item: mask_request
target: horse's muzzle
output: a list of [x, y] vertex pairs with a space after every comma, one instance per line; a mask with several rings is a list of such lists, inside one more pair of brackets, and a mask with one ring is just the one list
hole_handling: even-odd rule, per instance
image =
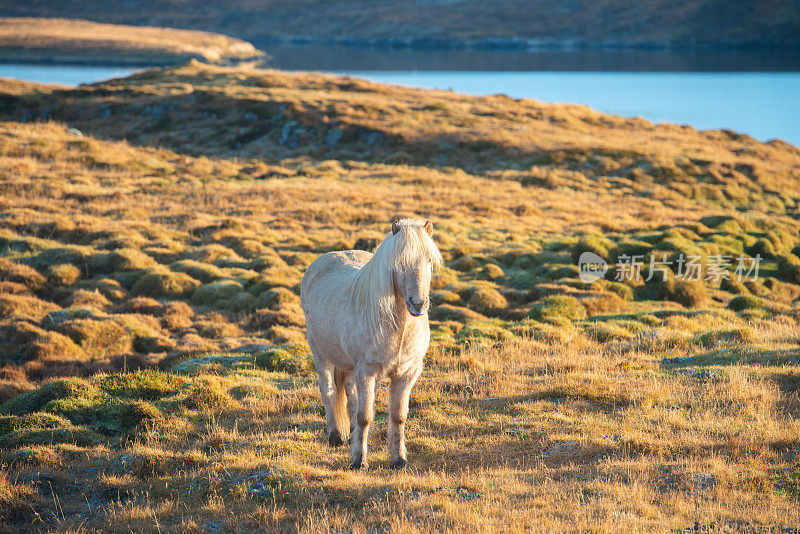
[[406, 299], [406, 306], [410, 314], [415, 317], [419, 317], [420, 316], [427, 311], [427, 307], [428, 299], [424, 300], [418, 303], [414, 302], [410, 297]]

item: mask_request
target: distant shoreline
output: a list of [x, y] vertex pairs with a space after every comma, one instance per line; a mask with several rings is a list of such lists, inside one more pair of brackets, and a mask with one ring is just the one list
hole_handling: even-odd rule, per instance
[[98, 23], [83, 20], [61, 19], [17, 18], [0, 18], [0, 61], [5, 62], [118, 66], [163, 66], [181, 64], [193, 59], [207, 63], [226, 65], [234, 65], [244, 62], [262, 60], [269, 56], [248, 42], [219, 34], [201, 31]]
[[[16, 57], [7, 55], [4, 50], [0, 48], [0, 65], [16, 64], [25, 65], [60, 66], [89, 67], [110, 67], [148, 69], [175, 66], [194, 60], [206, 64], [212, 64], [199, 56], [187, 57], [181, 60], [144, 60], [140, 61], [121, 59], [76, 59]], [[239, 61], [230, 60], [212, 63], [218, 66], [236, 66], [243, 63], [258, 63], [264, 59], [247, 59]]]
[[460, 49], [481, 50], [676, 50], [795, 50], [800, 51], [800, 44], [782, 44], [770, 42], [735, 41], [728, 42], [666, 41], [606, 40], [602, 41], [565, 39], [558, 40], [518, 38], [514, 37], [503, 38], [466, 39], [446, 38], [400, 38], [394, 37], [380, 38], [345, 37], [335, 38], [331, 37], [255, 35], [249, 40], [260, 45], [279, 45], [349, 47], [369, 49], [456, 50]]

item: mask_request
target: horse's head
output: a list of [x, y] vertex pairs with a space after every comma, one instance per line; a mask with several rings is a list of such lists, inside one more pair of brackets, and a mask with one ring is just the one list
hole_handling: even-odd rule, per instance
[[432, 222], [419, 219], [404, 219], [394, 222], [392, 227], [393, 239], [397, 240], [395, 251], [397, 255], [393, 270], [394, 288], [396, 297], [402, 299], [409, 313], [416, 317], [420, 316], [428, 310], [430, 303], [430, 287], [433, 270], [441, 264], [441, 256], [431, 237], [433, 229]]

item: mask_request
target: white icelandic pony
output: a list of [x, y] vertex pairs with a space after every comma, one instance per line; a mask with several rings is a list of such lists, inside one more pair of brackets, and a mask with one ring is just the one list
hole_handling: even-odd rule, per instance
[[430, 284], [433, 270], [441, 264], [442, 258], [432, 238], [432, 223], [423, 219], [403, 219], [393, 223], [391, 233], [387, 235], [373, 254], [358, 250], [325, 253], [308, 266], [301, 283], [301, 300], [306, 319], [307, 336], [318, 374], [321, 397], [325, 407], [328, 441], [331, 446], [341, 446], [350, 436], [352, 445], [352, 469], [366, 469], [368, 433], [374, 418], [374, 406], [377, 383], [383, 375], [390, 378], [389, 424], [387, 438], [392, 468], [404, 468], [407, 464], [404, 434], [410, 392], [422, 369], [423, 359], [430, 342], [428, 315]]

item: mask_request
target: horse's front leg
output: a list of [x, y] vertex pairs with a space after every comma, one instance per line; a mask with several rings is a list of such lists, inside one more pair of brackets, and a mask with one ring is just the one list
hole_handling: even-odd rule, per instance
[[355, 373], [355, 382], [357, 393], [357, 403], [356, 424], [355, 431], [352, 437], [352, 458], [351, 469], [366, 469], [368, 466], [367, 460], [368, 438], [369, 430], [374, 418], [375, 391], [377, 375], [373, 373], [358, 372], [358, 369]]
[[405, 444], [405, 424], [408, 413], [410, 392], [420, 373], [420, 368], [405, 376], [396, 376], [391, 378], [389, 406], [389, 419], [387, 437], [390, 459], [392, 468], [397, 469], [405, 468], [407, 464], [407, 456]]

